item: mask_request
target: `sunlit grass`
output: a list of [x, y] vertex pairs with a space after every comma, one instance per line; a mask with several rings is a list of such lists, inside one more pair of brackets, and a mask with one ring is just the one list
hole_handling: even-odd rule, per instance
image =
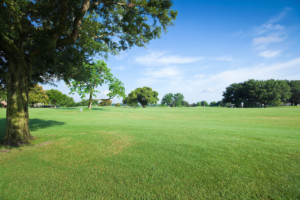
[[[32, 135], [36, 137], [32, 145], [8, 150], [2, 147], [0, 149], [0, 199], [186, 199], [300, 199], [300, 108], [289, 108], [246, 109], [208, 108], [113, 108], [98, 108], [91, 111], [75, 109], [30, 109]], [[0, 109], [0, 134], [4, 134], [5, 110]]]

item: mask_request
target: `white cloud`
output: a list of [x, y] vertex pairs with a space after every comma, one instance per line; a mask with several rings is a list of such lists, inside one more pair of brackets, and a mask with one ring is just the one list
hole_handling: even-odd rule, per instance
[[266, 36], [258, 37], [253, 39], [253, 44], [256, 45], [268, 45], [268, 44], [281, 42], [287, 38], [285, 37], [280, 36], [276, 35], [268, 35], [270, 36]]
[[267, 22], [260, 26], [256, 28], [256, 33], [259, 35], [263, 34], [267, 32], [274, 31], [280, 31], [285, 29], [286, 28], [282, 25], [277, 23], [278, 22], [284, 18], [287, 14], [291, 8], [284, 8], [283, 11], [282, 11], [277, 15], [268, 20]]
[[294, 59], [279, 63], [271, 64], [267, 65], [263, 63], [258, 65], [223, 71], [218, 73], [212, 74], [196, 74], [192, 76], [186, 76], [182, 70], [178, 68], [179, 74], [165, 78], [156, 78], [150, 77], [151, 81], [149, 86], [158, 89], [157, 91], [160, 93], [161, 97], [166, 93], [171, 92], [180, 92], [184, 94], [186, 100], [191, 103], [203, 100], [210, 101], [216, 101], [222, 99], [222, 94], [226, 87], [233, 83], [242, 82], [251, 79], [265, 80], [273, 78], [274, 79], [300, 79], [300, 70], [298, 66], [300, 65], [300, 57]]
[[166, 53], [162, 52], [150, 52], [149, 54], [135, 58], [135, 62], [136, 62], [139, 64], [147, 66], [167, 66], [173, 64], [184, 64], [193, 63], [195, 62], [204, 59], [201, 57], [186, 57], [175, 55], [167, 55]]
[[155, 69], [149, 70], [146, 74], [146, 76], [156, 78], [173, 77], [178, 75], [180, 74], [180, 70], [179, 72], [178, 68], [172, 67], [165, 67], [167, 68], [163, 68], [159, 70]]
[[126, 69], [124, 65], [121, 65], [117, 67], [114, 69], [122, 71]]
[[270, 58], [275, 57], [281, 53], [281, 51], [280, 50], [274, 51], [267, 50], [262, 52], [261, 53], [260, 51], [259, 56], [267, 58]]

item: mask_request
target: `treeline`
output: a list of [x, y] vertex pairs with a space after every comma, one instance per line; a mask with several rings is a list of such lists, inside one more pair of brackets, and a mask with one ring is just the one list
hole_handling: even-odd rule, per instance
[[253, 79], [240, 83], [234, 83], [228, 86], [223, 94], [223, 103], [229, 103], [233, 104], [237, 107], [256, 107], [277, 106], [285, 103], [289, 103], [292, 105], [296, 105], [300, 103], [300, 80], [287, 81], [289, 80], [276, 80], [272, 79], [268, 80], [254, 80]]

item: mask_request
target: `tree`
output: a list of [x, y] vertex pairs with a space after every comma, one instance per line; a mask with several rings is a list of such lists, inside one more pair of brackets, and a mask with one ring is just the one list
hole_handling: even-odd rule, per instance
[[289, 85], [291, 89], [291, 96], [289, 100], [291, 104], [295, 106], [299, 104], [300, 104], [300, 80], [292, 80], [288, 82]]
[[209, 107], [208, 106], [210, 105], [205, 101], [201, 101], [200, 104], [201, 102], [201, 106]]
[[39, 86], [37, 83], [35, 86], [30, 88], [28, 96], [29, 100], [29, 103], [33, 108], [34, 104], [40, 103], [44, 103], [43, 104], [48, 102], [48, 97], [46, 93], [47, 92], [43, 90], [42, 86]]
[[70, 85], [71, 89], [71, 93], [77, 92], [81, 97], [82, 98], [84, 98], [86, 94], [89, 94], [89, 100], [88, 109], [91, 109], [93, 101], [93, 95], [95, 98], [96, 94], [94, 93], [99, 92], [96, 87], [101, 86], [104, 84], [108, 84], [109, 85], [110, 93], [108, 94], [109, 98], [110, 99], [116, 96], [125, 98], [125, 89], [122, 82], [113, 76], [113, 75], [110, 71], [105, 62], [100, 60], [100, 61], [95, 62], [91, 63], [83, 63], [85, 69], [82, 73], [82, 79], [80, 80], [76, 80], [72, 81]]
[[109, 99], [102, 99], [100, 105], [101, 106], [111, 106], [112, 105], [112, 101]]
[[34, 1], [30, 0], [3, 0], [0, 4], [0, 71], [6, 75], [0, 77], [0, 84], [6, 86], [8, 103], [5, 134], [3, 144], [14, 145], [28, 143], [31, 137], [29, 130], [28, 103], [28, 90], [31, 83], [48, 82], [56, 78], [65, 80], [66, 82], [80, 74], [82, 63], [87, 61], [90, 57], [96, 53], [104, 55], [108, 52], [115, 54], [121, 50], [127, 49], [133, 46], [143, 46], [153, 39], [159, 38], [162, 29], [166, 30], [176, 17], [178, 12], [171, 10], [172, 0], [134, 0], [130, 1], [120, 0], [58, 0], [46, 1], [38, 0]]
[[128, 96], [124, 102], [125, 103], [128, 105], [132, 106], [136, 106], [139, 102], [144, 108], [149, 104], [156, 104], [159, 99], [158, 98], [158, 93], [151, 88], [149, 87], [145, 87], [141, 88], [138, 88], [131, 92]]
[[64, 94], [58, 90], [52, 89], [47, 91], [46, 92], [46, 93], [49, 98], [49, 100], [48, 100], [50, 104], [57, 106], [60, 105], [64, 98]]
[[162, 100], [161, 104], [171, 106], [173, 101], [173, 94], [171, 93], [167, 93], [169, 94], [165, 94]]
[[177, 107], [182, 106], [182, 102], [184, 99], [184, 98], [183, 94], [179, 93], [175, 93], [177, 94], [174, 94], [173, 98], [172, 107]]

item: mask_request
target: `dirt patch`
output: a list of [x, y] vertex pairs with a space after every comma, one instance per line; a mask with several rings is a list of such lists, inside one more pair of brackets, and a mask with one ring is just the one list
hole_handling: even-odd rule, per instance
[[6, 149], [4, 150], [0, 150], [0, 153], [4, 153], [9, 152], [12, 150]]
[[44, 142], [37, 145], [35, 146], [41, 147], [39, 146], [44, 146], [49, 144], [53, 142], [51, 141], [46, 141], [48, 142]]

